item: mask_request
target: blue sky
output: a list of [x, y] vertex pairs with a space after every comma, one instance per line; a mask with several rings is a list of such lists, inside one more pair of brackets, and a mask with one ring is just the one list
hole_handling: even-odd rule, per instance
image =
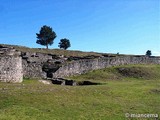
[[61, 38], [68, 38], [71, 42], [71, 46], [70, 50], [75, 50], [90, 51], [101, 52], [127, 54], [145, 54], [146, 50], [151, 50], [153, 55], [160, 55], [160, 0], [1, 0], [0, 5], [0, 13], [1, 17], [0, 22], [0, 43], [9, 44], [13, 44], [31, 47], [39, 48], [44, 46], [36, 44], [36, 33], [38, 33], [40, 29], [43, 25], [47, 25], [53, 28], [57, 35], [53, 45], [48, 48], [58, 48], [58, 44]]

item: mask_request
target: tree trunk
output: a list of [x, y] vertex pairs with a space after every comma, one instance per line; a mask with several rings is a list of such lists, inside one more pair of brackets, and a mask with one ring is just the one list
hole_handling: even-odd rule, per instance
[[47, 50], [48, 48], [48, 43], [46, 46]]

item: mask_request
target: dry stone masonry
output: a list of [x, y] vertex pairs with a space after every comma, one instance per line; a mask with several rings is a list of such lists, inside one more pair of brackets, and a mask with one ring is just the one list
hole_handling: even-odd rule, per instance
[[20, 56], [19, 56], [20, 54], [21, 53], [15, 50], [16, 49], [8, 48], [0, 46], [0, 81], [3, 82], [12, 82], [14, 83], [18, 82], [22, 82], [23, 78], [22, 64], [22, 60]]
[[73, 57], [73, 56], [66, 58], [64, 57], [51, 54], [34, 53], [24, 52], [26, 53], [22, 53], [23, 74], [23, 76], [26, 78], [58, 78], [72, 75], [81, 74], [85, 73], [92, 70], [100, 69], [113, 66], [129, 64], [160, 64], [160, 58], [158, 57], [137, 56], [109, 56], [105, 55], [99, 56], [95, 56], [77, 57]]
[[92, 70], [100, 69], [108, 67], [121, 65], [130, 64], [160, 64], [160, 57], [156, 57], [138, 56], [119, 56], [121, 55], [115, 56], [110, 56], [106, 55], [98, 56], [75, 57], [71, 56], [72, 57], [67, 57], [50, 54], [39, 53], [29, 52], [19, 52], [13, 48], [12, 47], [8, 47], [0, 46], [0, 81], [5, 82], [22, 82], [22, 78], [62, 78], [66, 76], [76, 75], [78, 74], [82, 74]]
[[78, 74], [82, 74], [92, 70], [101, 69], [108, 67], [115, 66], [123, 65], [128, 64], [160, 64], [160, 59], [159, 57], [155, 57], [139, 56], [119, 56], [115, 57], [106, 57], [95, 59], [89, 59], [85, 60], [73, 61], [69, 63], [64, 64], [64, 65], [57, 70], [53, 75], [55, 78], [69, 76]]

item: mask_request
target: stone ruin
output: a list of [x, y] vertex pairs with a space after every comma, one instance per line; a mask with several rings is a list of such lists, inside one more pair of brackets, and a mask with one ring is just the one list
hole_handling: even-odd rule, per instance
[[23, 78], [22, 64], [22, 60], [20, 56], [20, 52], [19, 52], [12, 48], [8, 48], [6, 47], [0, 46], [0, 81], [3, 82], [11, 82], [15, 83], [18, 82], [22, 82]]
[[64, 65], [65, 60], [59, 56], [54, 55], [50, 54], [37, 53], [27, 52], [22, 52], [21, 56], [22, 56], [23, 75], [25, 79], [26, 78], [53, 78], [53, 74], [52, 73], [56, 72], [62, 65], [63, 63]]
[[[23, 78], [27, 78], [52, 79], [56, 80], [55, 82], [62, 84], [64, 84], [64, 82], [60, 79], [56, 79], [58, 78], [62, 78], [68, 76], [86, 73], [87, 72], [93, 70], [100, 69], [108, 67], [121, 65], [130, 64], [160, 64], [160, 58], [158, 57], [138, 56], [111, 56], [107, 55], [95, 56], [77, 57], [69, 56], [71, 57], [60, 56], [52, 54], [46, 54], [38, 52], [20, 52], [15, 49], [11, 47], [0, 46], [0, 81], [5, 82], [22, 82]], [[65, 80], [65, 84], [69, 84], [73, 83], [74, 85], [74, 81], [69, 81]]]

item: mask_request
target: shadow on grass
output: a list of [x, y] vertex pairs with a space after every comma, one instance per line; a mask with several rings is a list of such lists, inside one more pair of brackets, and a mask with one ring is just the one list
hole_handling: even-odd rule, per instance
[[88, 81], [77, 81], [71, 80], [60, 78], [55, 78], [57, 79], [52, 79], [52, 84], [63, 85], [75, 86], [79, 86], [90, 85], [101, 85], [105, 83], [100, 83]]
[[80, 81], [76, 83], [78, 84], [77, 85], [81, 86], [88, 85], [102, 85], [104, 83], [100, 83], [88, 81]]

